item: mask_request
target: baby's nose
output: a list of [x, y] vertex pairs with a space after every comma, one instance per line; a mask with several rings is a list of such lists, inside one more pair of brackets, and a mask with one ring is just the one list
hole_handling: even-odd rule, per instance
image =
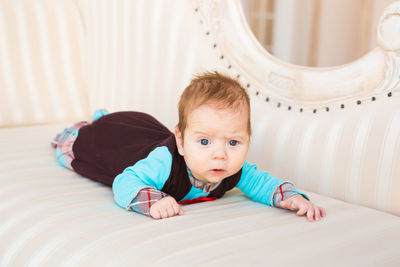
[[217, 146], [216, 146], [213, 152], [213, 159], [223, 160], [227, 159], [227, 153], [226, 149], [224, 145], [219, 145]]

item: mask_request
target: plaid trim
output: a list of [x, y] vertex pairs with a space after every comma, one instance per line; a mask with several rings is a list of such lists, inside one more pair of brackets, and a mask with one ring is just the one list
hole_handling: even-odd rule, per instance
[[140, 190], [137, 195], [136, 195], [128, 206], [128, 210], [131, 210], [145, 215], [150, 216], [150, 209], [153, 204], [159, 200], [169, 195], [152, 187], [148, 187]]
[[191, 183], [195, 188], [202, 189], [204, 193], [207, 193], [213, 190], [219, 186], [221, 182], [221, 181], [217, 183], [206, 183], [202, 181], [196, 179], [192, 174], [189, 168], [187, 167], [188, 176]]
[[280, 202], [285, 200], [296, 194], [298, 194], [296, 191], [294, 186], [290, 183], [287, 183], [287, 182], [279, 186], [275, 191], [273, 195], [273, 206], [276, 207], [281, 208]]
[[61, 165], [69, 169], [73, 170], [71, 163], [74, 158], [75, 158], [72, 149], [72, 147], [78, 135], [79, 129], [90, 123], [82, 121], [84, 122], [79, 122], [68, 128], [65, 128], [62, 132], [58, 133], [54, 139], [51, 142], [52, 147], [56, 148], [57, 159]]

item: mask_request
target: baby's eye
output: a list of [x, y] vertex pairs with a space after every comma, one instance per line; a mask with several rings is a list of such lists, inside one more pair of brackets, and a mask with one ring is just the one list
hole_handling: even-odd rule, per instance
[[236, 146], [238, 143], [238, 141], [236, 140], [230, 140], [229, 143], [230, 146]]
[[205, 146], [209, 144], [209, 140], [205, 139], [201, 139], [200, 141], [201, 145], [204, 145]]

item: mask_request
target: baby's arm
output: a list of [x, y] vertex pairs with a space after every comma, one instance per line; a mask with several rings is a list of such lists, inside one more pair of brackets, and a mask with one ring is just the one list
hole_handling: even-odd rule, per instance
[[291, 182], [282, 180], [273, 176], [266, 172], [257, 168], [256, 165], [252, 165], [245, 161], [242, 170], [242, 176], [237, 186], [239, 188], [247, 195], [254, 200], [271, 206], [279, 207], [298, 211], [297, 215], [301, 216], [307, 214], [307, 218], [311, 221], [319, 219], [326, 215], [325, 210], [319, 207], [314, 206], [311, 202], [306, 199], [307, 197], [295, 189], [295, 188]]
[[[171, 200], [163, 200], [173, 198], [161, 191], [170, 174], [172, 162], [172, 156], [166, 147], [158, 147], [149, 154], [147, 158], [139, 161], [134, 165], [125, 169], [122, 173], [116, 176], [112, 187], [115, 201], [120, 207], [153, 217], [154, 218], [159, 218], [170, 217], [168, 212]], [[181, 213], [179, 210], [176, 215]]]

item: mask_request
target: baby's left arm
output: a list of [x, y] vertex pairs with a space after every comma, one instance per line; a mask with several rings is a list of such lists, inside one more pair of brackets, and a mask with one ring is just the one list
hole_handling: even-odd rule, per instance
[[310, 221], [318, 220], [326, 215], [325, 209], [313, 205], [302, 193], [298, 191], [290, 181], [282, 180], [269, 174], [269, 173], [259, 169], [254, 164], [250, 164], [245, 160], [242, 170], [242, 175], [237, 186], [244, 193], [252, 199], [270, 206], [278, 207], [296, 211], [298, 216], [306, 215], [307, 219]]
[[319, 221], [321, 217], [325, 217], [326, 216], [326, 212], [325, 211], [322, 207], [316, 206], [311, 202], [303, 197], [302, 195], [298, 194], [296, 194], [285, 200], [280, 202], [280, 206], [283, 208], [288, 209], [293, 211], [297, 211], [296, 215], [301, 216], [306, 216], [308, 221], [311, 222], [315, 220]]

